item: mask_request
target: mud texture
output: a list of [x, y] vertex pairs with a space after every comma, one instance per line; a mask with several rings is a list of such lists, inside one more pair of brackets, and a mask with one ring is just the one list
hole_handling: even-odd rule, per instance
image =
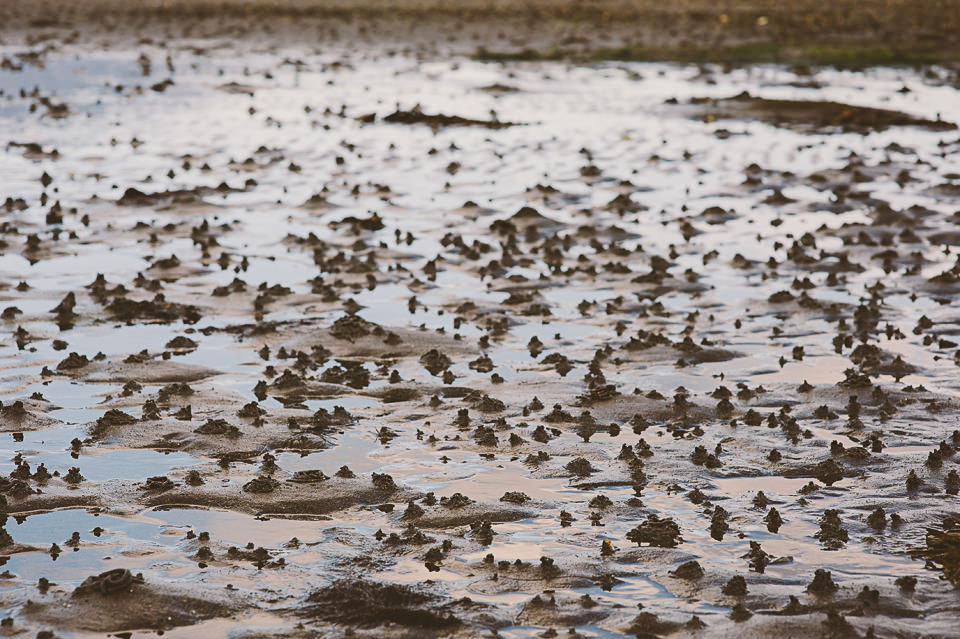
[[505, 3], [258, 2], [0, 2], [0, 608], [0, 635], [50, 637], [714, 637], [954, 637], [960, 621], [960, 311], [960, 146], [955, 2]]

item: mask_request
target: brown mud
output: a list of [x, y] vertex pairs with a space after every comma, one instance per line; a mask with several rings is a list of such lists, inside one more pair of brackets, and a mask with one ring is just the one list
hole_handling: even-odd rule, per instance
[[[952, 0], [930, 0], [920, 3], [903, 0], [840, 0], [829, 3], [807, 0], [776, 1], [768, 0], [663, 3], [650, 0], [459, 0], [452, 2], [433, 0], [91, 0], [81, 3], [47, 0], [24, 3], [7, 0], [0, 2], [0, 28], [8, 37], [45, 40], [58, 31], [74, 40], [92, 37], [114, 39], [238, 36], [263, 42], [282, 36], [286, 41], [312, 42], [318, 33], [329, 39], [402, 48], [411, 45], [429, 53], [458, 53], [496, 61], [569, 59], [584, 62], [611, 60], [706, 62], [734, 64], [766, 63], [859, 66], [958, 62], [960, 51], [955, 35], [960, 27], [960, 10]], [[30, 52], [7, 58], [7, 66], [42, 63], [44, 53]], [[236, 82], [228, 90], [250, 94], [251, 86]], [[163, 92], [167, 80], [152, 85], [154, 91]], [[51, 103], [50, 108], [67, 113], [63, 106]]]

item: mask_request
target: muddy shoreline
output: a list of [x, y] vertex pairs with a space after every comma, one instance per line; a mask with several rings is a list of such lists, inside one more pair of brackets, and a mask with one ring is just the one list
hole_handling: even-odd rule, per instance
[[359, 2], [286, 0], [138, 0], [97, 0], [82, 3], [48, 0], [25, 3], [0, 1], [0, 36], [11, 43], [65, 36], [70, 40], [126, 42], [186, 37], [238, 37], [252, 40], [388, 47], [413, 47], [425, 53], [471, 55], [483, 60], [664, 61], [735, 64], [771, 63], [851, 66], [957, 64], [960, 52], [955, 35], [960, 27], [960, 8], [947, 0], [924, 2], [843, 0], [826, 4], [809, 0], [785, 2], [750, 1], [733, 3], [693, 1], [669, 3], [604, 0], [586, 3], [567, 0], [528, 0], [521, 2], [466, 0], [456, 2], [364, 0]]

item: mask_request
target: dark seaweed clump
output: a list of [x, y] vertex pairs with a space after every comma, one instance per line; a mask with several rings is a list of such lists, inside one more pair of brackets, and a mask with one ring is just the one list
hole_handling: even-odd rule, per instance
[[461, 624], [458, 619], [436, 607], [438, 597], [421, 590], [398, 584], [385, 584], [356, 580], [342, 580], [334, 583], [311, 594], [307, 599], [308, 603], [304, 610], [307, 615], [324, 621], [357, 625], [363, 627], [373, 627], [391, 623], [413, 628], [448, 628]]

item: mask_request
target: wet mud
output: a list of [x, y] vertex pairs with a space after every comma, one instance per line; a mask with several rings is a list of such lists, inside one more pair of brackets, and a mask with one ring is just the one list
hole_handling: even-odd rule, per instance
[[[960, 570], [960, 311], [960, 185], [957, 76], [949, 64], [861, 69], [619, 62], [540, 56], [488, 62], [471, 53], [498, 40], [410, 40], [401, 48], [373, 17], [363, 38], [350, 39], [357, 22], [321, 14], [344, 33], [308, 45], [301, 30], [235, 32], [239, 14], [198, 3], [193, 33], [156, 5], [117, 14], [116, 29], [69, 31], [57, 20], [1, 33], [0, 104], [0, 631], [3, 636], [470, 637], [951, 637], [956, 635]], [[316, 20], [319, 9], [287, 8], [275, 20]], [[142, 22], [159, 30], [136, 38], [127, 27]]]

